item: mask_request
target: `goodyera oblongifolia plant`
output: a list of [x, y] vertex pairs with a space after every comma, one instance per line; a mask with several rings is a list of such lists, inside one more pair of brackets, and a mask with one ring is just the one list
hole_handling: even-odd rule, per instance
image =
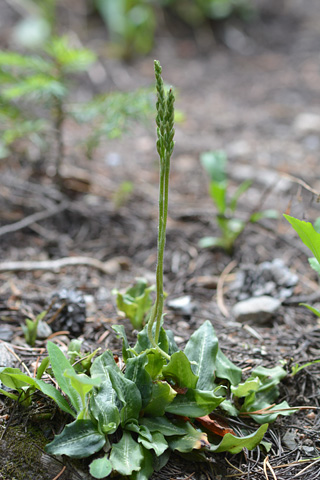
[[[174, 147], [174, 104], [175, 98], [171, 87], [166, 95], [161, 74], [162, 70], [159, 61], [154, 61], [156, 82], [157, 98], [156, 108], [157, 110], [156, 122], [157, 126], [157, 151], [159, 155], [160, 161], [159, 198], [159, 214], [157, 252], [156, 285], [156, 300], [151, 312], [150, 318], [148, 324], [148, 337], [152, 345], [161, 351], [162, 355], [170, 361], [170, 358], [158, 345], [162, 318], [163, 314], [164, 296], [163, 283], [163, 266], [168, 208], [169, 178], [170, 170], [170, 162]], [[152, 330], [155, 324], [155, 331]]]

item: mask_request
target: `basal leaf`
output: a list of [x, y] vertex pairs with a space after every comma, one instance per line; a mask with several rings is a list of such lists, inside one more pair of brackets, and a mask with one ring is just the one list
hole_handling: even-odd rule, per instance
[[99, 451], [104, 445], [106, 440], [105, 435], [98, 431], [97, 427], [93, 424], [91, 420], [76, 420], [65, 427], [61, 434], [55, 436], [54, 440], [45, 447], [47, 453], [55, 455], [66, 455], [72, 458], [85, 458]]
[[271, 408], [269, 408], [271, 404], [269, 401], [263, 401], [263, 397], [260, 397], [252, 404], [247, 412], [254, 411], [264, 410], [269, 413], [263, 414], [253, 414], [249, 415], [256, 423], [260, 424], [273, 423], [279, 415], [288, 416], [296, 412], [298, 410], [290, 409], [288, 402], [284, 401], [278, 404]]
[[100, 377], [91, 378], [84, 374], [79, 374], [75, 373], [75, 371], [70, 369], [64, 372], [64, 376], [70, 379], [71, 385], [74, 389], [80, 396], [82, 403], [82, 408], [84, 408], [86, 404], [86, 394], [90, 392], [94, 386], [100, 385], [101, 381]]
[[320, 277], [320, 265], [319, 261], [315, 258], [309, 258], [308, 260], [311, 267], [311, 268], [317, 272]]
[[320, 234], [316, 231], [311, 223], [300, 220], [288, 215], [284, 214], [284, 216], [296, 231], [305, 245], [311, 250], [314, 256], [320, 264]]
[[259, 388], [261, 384], [261, 383], [258, 377], [254, 378], [250, 377], [243, 383], [241, 383], [235, 387], [236, 386], [231, 386], [231, 391], [233, 395], [240, 398], [241, 397], [245, 397], [251, 392], [256, 392]]
[[211, 181], [219, 183], [226, 181], [226, 171], [227, 157], [225, 151], [219, 150], [221, 151], [210, 151], [202, 153], [200, 159], [203, 167], [209, 175]]
[[131, 480], [149, 480], [154, 470], [153, 464], [154, 462], [154, 458], [151, 452], [145, 448], [143, 448], [143, 458], [140, 465], [140, 470], [138, 471], [134, 471], [131, 476]]
[[70, 406], [67, 401], [61, 394], [53, 385], [46, 383], [45, 382], [41, 380], [37, 380], [37, 388], [43, 392], [41, 393], [43, 393], [55, 401], [60, 409], [69, 414], [75, 417], [75, 412]]
[[142, 405], [143, 409], [149, 402], [151, 397], [152, 387], [152, 381], [151, 377], [147, 371], [145, 367], [148, 361], [147, 352], [145, 352], [136, 357], [130, 358], [127, 361], [125, 374], [125, 378], [127, 378], [135, 383], [139, 390], [141, 395]]
[[204, 449], [202, 448], [210, 449], [210, 444], [208, 441], [206, 433], [198, 431], [187, 421], [184, 425], [185, 434], [182, 436], [173, 436], [168, 438], [167, 440], [171, 449], [186, 453], [190, 452], [194, 449]]
[[147, 438], [142, 434], [140, 433], [138, 437], [138, 442], [142, 444], [145, 448], [149, 450], [153, 450], [155, 452], [156, 456], [159, 456], [164, 453], [164, 451], [168, 448], [168, 444], [165, 439], [162, 433], [158, 432], [153, 432], [151, 435], [151, 439]]
[[[141, 353], [141, 352], [152, 348], [152, 346], [149, 340], [147, 330], [147, 324], [139, 333], [137, 336], [138, 339], [136, 344], [134, 347], [134, 351], [137, 353]], [[170, 344], [167, 336], [166, 332], [162, 326], [160, 330], [159, 341], [159, 345], [161, 349], [168, 353]], [[153, 330], [153, 334], [155, 331], [155, 325], [154, 323]]]
[[178, 415], [185, 416], [193, 418], [200, 417], [208, 414], [212, 412], [220, 403], [224, 401], [224, 397], [217, 396], [211, 391], [203, 391], [196, 389], [190, 389], [184, 394], [178, 394], [173, 401], [165, 409], [166, 412], [171, 413]]
[[166, 362], [164, 358], [158, 350], [154, 349], [150, 349], [147, 353], [147, 356], [148, 362], [145, 367], [145, 369], [149, 374], [153, 380], [158, 376], [159, 376], [162, 371], [163, 366]]
[[4, 367], [0, 367], [0, 379], [3, 384], [9, 388], [14, 390], [18, 390], [22, 387], [30, 385], [36, 385], [36, 381], [27, 375], [22, 373], [20, 369], [18, 368]]
[[117, 372], [119, 369], [114, 359], [112, 352], [108, 350], [101, 355], [95, 359], [90, 369], [90, 373], [92, 378], [99, 377], [103, 380], [105, 378], [109, 379], [108, 367], [113, 367]]
[[108, 458], [106, 456], [99, 458], [98, 458], [92, 461], [89, 467], [90, 474], [95, 478], [100, 479], [102, 479], [108, 476], [109, 476], [112, 471], [112, 467], [111, 463]]
[[164, 377], [171, 380], [175, 383], [180, 387], [195, 388], [198, 380], [198, 375], [194, 374], [191, 368], [190, 361], [184, 352], [180, 351], [173, 354], [170, 359], [169, 363], [163, 367], [162, 372]]
[[122, 402], [123, 406], [120, 412], [120, 417], [122, 426], [124, 426], [130, 419], [138, 419], [142, 404], [141, 396], [138, 388], [134, 382], [126, 378], [119, 369], [117, 370], [111, 367], [108, 367], [108, 370], [113, 387], [116, 392], [119, 399]]
[[124, 475], [131, 475], [133, 471], [137, 471], [140, 470], [143, 459], [143, 451], [142, 446], [137, 443], [132, 437], [131, 432], [124, 431], [121, 439], [117, 444], [113, 444], [110, 456], [110, 461], [114, 470], [116, 470], [119, 474]]
[[264, 424], [253, 434], [242, 437], [237, 437], [229, 433], [226, 434], [218, 445], [211, 445], [210, 452], [224, 452], [226, 451], [235, 454], [240, 452], [244, 448], [251, 450], [255, 448], [261, 441], [268, 427], [268, 424]]
[[216, 387], [215, 382], [216, 357], [218, 350], [218, 340], [214, 329], [211, 323], [207, 320], [203, 325], [194, 332], [190, 338], [184, 350], [185, 355], [188, 357], [189, 361], [195, 363], [191, 367], [195, 375], [198, 376], [197, 388], [201, 390], [212, 390]]
[[181, 428], [171, 421], [165, 416], [159, 417], [142, 417], [140, 420], [140, 424], [144, 425], [148, 428], [150, 432], [159, 432], [166, 436], [170, 436], [185, 435], [185, 429]]
[[175, 390], [166, 382], [162, 381], [154, 381], [152, 389], [151, 399], [149, 403], [144, 410], [145, 415], [155, 416], [159, 416], [164, 415], [166, 407], [171, 404], [177, 394]]
[[126, 363], [127, 359], [133, 356], [133, 354], [129, 351], [130, 347], [129, 343], [128, 342], [124, 326], [122, 325], [116, 325], [112, 326], [113, 330], [118, 334], [116, 338], [121, 338], [123, 342], [122, 350], [122, 354], [124, 362]]
[[236, 385], [240, 383], [242, 375], [241, 369], [235, 365], [224, 355], [222, 351], [218, 348], [216, 359], [216, 377], [220, 379], [227, 379], [232, 385]]
[[102, 432], [110, 434], [114, 433], [117, 429], [120, 423], [120, 414], [116, 404], [116, 393], [112, 386], [112, 382], [108, 379], [103, 382], [100, 387], [93, 389], [90, 398], [90, 410], [92, 415], [98, 422], [100, 428]]
[[50, 361], [54, 376], [57, 381], [59, 386], [64, 393], [68, 396], [73, 406], [78, 413], [82, 410], [82, 404], [80, 396], [74, 388], [72, 387], [70, 379], [64, 376], [64, 372], [67, 370], [74, 370], [69, 362], [63, 353], [57, 345], [49, 341], [47, 344], [47, 348], [49, 355]]

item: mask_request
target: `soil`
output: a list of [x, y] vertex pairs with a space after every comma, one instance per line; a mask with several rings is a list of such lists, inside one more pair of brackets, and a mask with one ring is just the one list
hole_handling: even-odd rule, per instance
[[[289, 0], [280, 2], [266, 2], [263, 13], [255, 22], [244, 25], [235, 20], [224, 25], [217, 39], [209, 28], [196, 33], [180, 28], [176, 31], [170, 23], [157, 36], [152, 55], [125, 63], [105, 56], [102, 24], [89, 28], [82, 42], [100, 52], [101, 81], [85, 81], [75, 96], [81, 96], [86, 88], [102, 91], [115, 89], [126, 90], [153, 84], [153, 58], [160, 59], [165, 80], [175, 87], [177, 94], [176, 106], [182, 119], [176, 126], [176, 143], [170, 182], [170, 201], [165, 261], [165, 289], [168, 294], [167, 303], [189, 294], [193, 307], [189, 314], [167, 307], [165, 321], [182, 348], [193, 331], [207, 318], [214, 324], [222, 351], [243, 369], [258, 365], [272, 367], [286, 360], [286, 368], [320, 358], [320, 323], [312, 313], [298, 305], [302, 302], [320, 302], [320, 291], [316, 275], [307, 264], [308, 252], [281, 214], [286, 213], [313, 222], [320, 214], [319, 194], [320, 190], [320, 129], [319, 122], [320, 68], [319, 45], [320, 10], [318, 0]], [[90, 164], [75, 143], [79, 137], [78, 127], [69, 120], [65, 126], [66, 160], [63, 172], [64, 184], [62, 191], [54, 182], [49, 158], [35, 159], [30, 148], [0, 164], [0, 235], [0, 339], [9, 343], [16, 356], [16, 367], [22, 361], [32, 370], [39, 354], [43, 355], [46, 340], [37, 340], [34, 350], [25, 343], [22, 328], [26, 317], [33, 317], [50, 306], [53, 297], [64, 289], [81, 292], [86, 303], [83, 350], [92, 351], [98, 347], [120, 353], [121, 346], [111, 327], [121, 321], [133, 343], [135, 336], [129, 321], [118, 315], [112, 288], [126, 289], [139, 276], [155, 282], [158, 171], [154, 126], [135, 125], [123, 138], [102, 144]], [[281, 398], [293, 406], [303, 405], [311, 408], [277, 420], [269, 429], [265, 439], [273, 444], [267, 458], [259, 449], [236, 456], [216, 455], [209, 464], [189, 463], [174, 457], [166, 467], [152, 478], [166, 479], [267, 478], [288, 479], [299, 473], [306, 479], [319, 477], [319, 463], [310, 460], [319, 455], [319, 395], [320, 389], [319, 368], [316, 364], [286, 378], [281, 387]], [[201, 152], [219, 149], [227, 151], [231, 193], [245, 179], [252, 178], [252, 185], [239, 201], [239, 216], [245, 219], [255, 210], [274, 208], [279, 212], [279, 218], [248, 225], [236, 242], [232, 257], [221, 250], [204, 250], [197, 246], [201, 237], [219, 234], [215, 219], [216, 211], [208, 194], [208, 183], [199, 159]], [[237, 300], [232, 284], [235, 274], [276, 258], [282, 259], [290, 271], [298, 275], [299, 281], [275, 315], [265, 323], [242, 323], [233, 318], [232, 309]], [[0, 479], [19, 478], [6, 467], [12, 432], [22, 421], [27, 443], [30, 436], [28, 414], [17, 411], [13, 404], [1, 397], [1, 417], [3, 436], [1, 446]], [[104, 266], [70, 265], [56, 271], [17, 267], [12, 271], [1, 270], [4, 261], [48, 261], [66, 258], [89, 257], [102, 261]], [[83, 467], [73, 467], [61, 473], [60, 479], [89, 478]], [[1, 4], [0, 15], [7, 26], [16, 20], [8, 3]], [[132, 182], [133, 192], [119, 204], [119, 191], [124, 181]], [[49, 215], [26, 226], [17, 223], [31, 215], [45, 210]], [[57, 468], [44, 470], [41, 479], [52, 480], [63, 469], [61, 463]], [[54, 336], [62, 348], [70, 342], [70, 332]], [[8, 27], [0, 33], [2, 45], [9, 46]], [[37, 469], [31, 465], [23, 479], [36, 478]], [[303, 114], [319, 120], [310, 126]], [[65, 201], [57, 213], [49, 212]], [[15, 227], [8, 231], [4, 227], [10, 224]], [[294, 463], [303, 458], [309, 463]], [[42, 450], [43, 439], [36, 444]], [[217, 282], [221, 288], [217, 298]], [[59, 330], [66, 330], [60, 321]]]

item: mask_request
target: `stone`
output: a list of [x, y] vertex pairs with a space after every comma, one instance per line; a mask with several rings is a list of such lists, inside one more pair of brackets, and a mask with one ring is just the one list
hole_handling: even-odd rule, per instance
[[265, 323], [268, 320], [274, 315], [281, 305], [281, 301], [275, 298], [265, 295], [251, 298], [237, 303], [233, 306], [232, 312], [236, 320], [242, 322], [249, 322], [261, 324]]
[[42, 340], [46, 339], [52, 334], [52, 330], [50, 326], [45, 322], [41, 321], [39, 321], [37, 328], [37, 339], [41, 339]]
[[313, 113], [309, 112], [305, 112], [300, 114], [295, 118], [294, 123], [293, 125], [296, 132], [301, 134], [320, 133], [320, 115], [318, 114]]
[[16, 366], [17, 360], [17, 358], [7, 349], [10, 348], [10, 344], [3, 342], [4, 343], [0, 343], [0, 367], [8, 367], [12, 368]]

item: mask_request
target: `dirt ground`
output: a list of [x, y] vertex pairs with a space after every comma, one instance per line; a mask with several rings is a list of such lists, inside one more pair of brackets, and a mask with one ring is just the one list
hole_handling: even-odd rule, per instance
[[[97, 87], [100, 91], [113, 89], [128, 90], [153, 83], [153, 57], [161, 61], [164, 79], [177, 90], [176, 107], [184, 119], [176, 125], [176, 143], [170, 182], [170, 201], [165, 262], [165, 289], [168, 294], [167, 302], [188, 295], [193, 306], [189, 314], [167, 307], [166, 325], [172, 329], [181, 347], [204, 320], [209, 319], [216, 329], [222, 351], [242, 368], [260, 365], [271, 367], [286, 359], [288, 366], [320, 358], [320, 325], [315, 316], [297, 304], [310, 301], [316, 306], [320, 299], [319, 284], [307, 261], [309, 254], [281, 214], [286, 213], [313, 222], [320, 214], [320, 106], [320, 8], [318, 0], [287, 0], [278, 5], [275, 1], [258, 21], [244, 27], [236, 22], [226, 25], [218, 43], [210, 30], [187, 37], [171, 27], [158, 36], [152, 55], [126, 63], [100, 56], [105, 79]], [[86, 300], [86, 320], [83, 334], [85, 350], [109, 348], [116, 352], [121, 348], [110, 326], [123, 322], [132, 341], [135, 335], [128, 320], [119, 318], [112, 289], [129, 287], [137, 276], [155, 282], [158, 165], [155, 147], [155, 126], [134, 126], [126, 136], [103, 144], [90, 164], [73, 144], [77, 127], [70, 123], [66, 129], [68, 191], [60, 192], [53, 182], [46, 161], [41, 168], [15, 157], [0, 163], [0, 339], [10, 343], [20, 359], [29, 366], [36, 360], [39, 350], [28, 349], [20, 329], [26, 317], [36, 315], [50, 305], [52, 297], [63, 289], [80, 291]], [[254, 479], [271, 478], [319, 478], [319, 462], [295, 463], [301, 459], [319, 457], [320, 414], [316, 408], [278, 419], [265, 437], [273, 444], [268, 456], [271, 467], [266, 473], [263, 453], [258, 449], [235, 456], [218, 455], [207, 465], [187, 464], [175, 458], [154, 479], [220, 479], [225, 478]], [[264, 220], [249, 225], [238, 239], [232, 257], [219, 250], [202, 250], [197, 243], [202, 237], [216, 234], [215, 209], [207, 192], [208, 182], [199, 160], [201, 152], [218, 149], [227, 151], [231, 191], [245, 179], [252, 178], [253, 184], [239, 202], [239, 215], [244, 218], [257, 209], [277, 209], [279, 220]], [[298, 281], [291, 294], [268, 323], [241, 323], [233, 317], [232, 308], [238, 299], [232, 285], [236, 272], [249, 270], [254, 273], [260, 263], [281, 258], [287, 268], [298, 275]], [[315, 365], [282, 382], [281, 397], [293, 406], [301, 405], [319, 408], [320, 369]], [[45, 270], [17, 267], [10, 271], [1, 266], [6, 261], [50, 261], [66, 257], [95, 258], [104, 264], [66, 266], [55, 272], [49, 264]], [[11, 425], [27, 424], [27, 414], [18, 414], [1, 398], [2, 416], [11, 415]], [[123, 181], [131, 181], [134, 187], [129, 199], [118, 207], [114, 199]], [[16, 222], [43, 210], [49, 214], [24, 226]], [[70, 470], [61, 474], [60, 479], [81, 478]], [[70, 335], [61, 333], [57, 338], [61, 345], [69, 343]], [[90, 31], [88, 46], [102, 46]], [[79, 188], [79, 177], [86, 177], [86, 193]], [[50, 470], [41, 477], [45, 480], [55, 477]], [[46, 340], [37, 340], [36, 347], [42, 349]], [[62, 204], [54, 215], [51, 210]]]

